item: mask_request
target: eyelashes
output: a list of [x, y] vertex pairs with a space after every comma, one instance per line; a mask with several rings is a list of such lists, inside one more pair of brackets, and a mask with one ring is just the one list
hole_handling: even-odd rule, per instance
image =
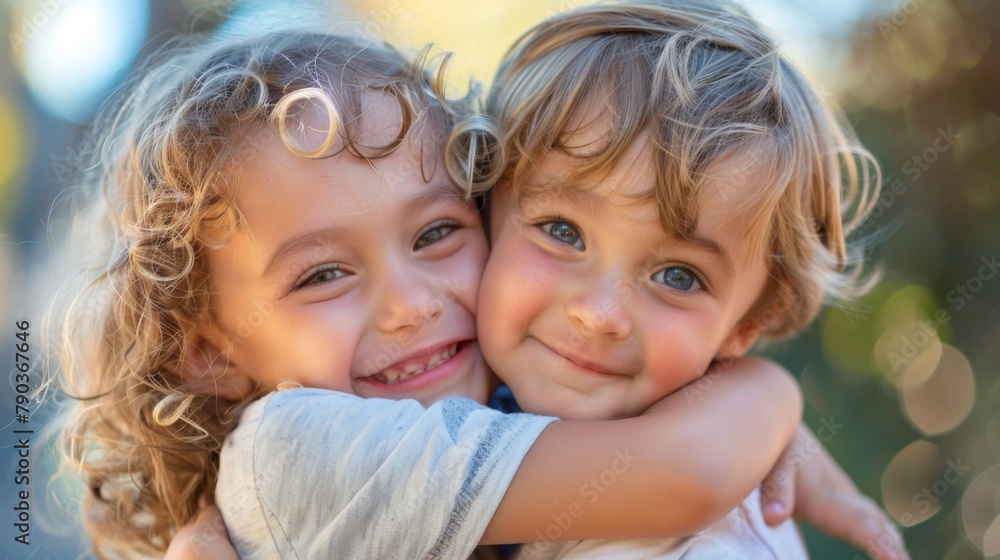
[[339, 264], [327, 264], [312, 269], [304, 275], [304, 279], [296, 283], [293, 289], [298, 290], [309, 286], [322, 284], [333, 281], [345, 276], [349, 273]]
[[655, 272], [651, 277], [654, 281], [665, 285], [674, 290], [684, 293], [694, 293], [705, 290], [705, 282], [702, 274], [692, 267], [684, 265], [670, 265]]
[[546, 233], [553, 239], [561, 243], [572, 246], [581, 251], [586, 249], [583, 241], [582, 234], [577, 226], [567, 220], [558, 219], [548, 219], [534, 224]]
[[461, 225], [457, 222], [453, 220], [442, 220], [432, 224], [420, 234], [414, 244], [414, 249], [418, 250], [438, 242], [444, 239]]

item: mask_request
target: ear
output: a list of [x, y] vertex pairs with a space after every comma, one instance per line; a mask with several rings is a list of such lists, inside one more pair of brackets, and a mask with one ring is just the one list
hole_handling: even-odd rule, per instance
[[187, 333], [186, 342], [177, 372], [183, 381], [183, 388], [195, 394], [217, 397], [233, 401], [240, 401], [252, 392], [253, 382], [231, 358], [232, 345], [215, 342], [225, 339], [212, 332], [210, 328], [196, 327]]
[[759, 338], [761, 330], [760, 324], [755, 313], [743, 318], [733, 329], [721, 345], [716, 355], [716, 359], [727, 358], [734, 358], [742, 356], [750, 350]]

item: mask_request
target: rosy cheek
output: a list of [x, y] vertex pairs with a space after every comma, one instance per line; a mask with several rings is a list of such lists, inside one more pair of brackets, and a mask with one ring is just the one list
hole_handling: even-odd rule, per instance
[[714, 335], [699, 315], [689, 310], [672, 309], [667, 317], [665, 312], [658, 315], [657, 322], [659, 328], [652, 330], [645, 344], [650, 354], [646, 361], [650, 372], [660, 372], [660, 384], [671, 392], [702, 376], [714, 355]]
[[450, 301], [455, 301], [474, 315], [476, 311], [485, 266], [488, 254], [488, 248], [484, 237], [480, 239], [472, 239], [469, 244], [443, 262], [433, 264], [433, 272], [438, 275], [439, 288], [443, 297]]
[[575, 280], [577, 276], [566, 264], [559, 261], [537, 247], [531, 247], [526, 253], [524, 260], [527, 271], [524, 277], [524, 289], [528, 297], [543, 298], [552, 304], [556, 304], [560, 291], [560, 287]]
[[502, 268], [510, 298], [508, 304], [534, 305], [544, 303], [555, 297], [554, 289], [565, 275], [561, 267], [548, 255], [536, 247], [525, 243], [506, 257], [507, 266]]
[[455, 272], [454, 277], [458, 279], [457, 285], [453, 288], [449, 286], [447, 282], [445, 284], [445, 290], [457, 289], [459, 293], [455, 294], [446, 294], [458, 299], [469, 311], [475, 315], [482, 290], [483, 272], [486, 265], [485, 250], [482, 257], [476, 259], [470, 263], [463, 263]]

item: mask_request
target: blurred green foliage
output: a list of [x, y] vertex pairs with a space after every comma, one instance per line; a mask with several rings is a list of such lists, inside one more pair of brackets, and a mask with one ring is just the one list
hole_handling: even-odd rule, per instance
[[[807, 422], [816, 427], [823, 418], [833, 417], [846, 428], [826, 444], [865, 492], [883, 501], [897, 503], [896, 520], [930, 517], [902, 530], [914, 558], [956, 560], [1000, 555], [1000, 487], [983, 476], [977, 483], [975, 499], [992, 490], [992, 507], [983, 507], [965, 491], [982, 472], [1000, 463], [1000, 274], [993, 274], [1000, 247], [1000, 50], [1000, 2], [952, 0], [915, 0], [874, 6], [872, 14], [849, 33], [851, 49], [837, 76], [849, 118], [862, 141], [877, 156], [885, 176], [877, 217], [858, 233], [879, 239], [871, 257], [885, 267], [885, 279], [855, 310], [829, 309], [809, 333], [771, 353], [794, 371], [801, 372], [807, 403]], [[809, 548], [817, 560], [865, 556], [808, 529]], [[885, 470], [901, 450], [923, 439], [936, 453], [902, 453], [888, 474]], [[904, 401], [903, 394], [935, 383], [932, 394]], [[976, 398], [970, 411], [959, 394], [971, 390]], [[970, 470], [958, 476], [948, 470], [958, 461]], [[972, 377], [962, 378], [963, 354], [971, 366]], [[952, 429], [932, 429], [953, 418], [960, 420]]]

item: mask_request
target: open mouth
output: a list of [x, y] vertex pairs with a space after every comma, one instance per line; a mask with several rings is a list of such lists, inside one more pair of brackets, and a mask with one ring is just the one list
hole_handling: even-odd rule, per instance
[[425, 355], [401, 362], [372, 375], [368, 378], [390, 385], [395, 384], [417, 376], [427, 371], [437, 367], [454, 357], [460, 349], [460, 343], [456, 342]]

